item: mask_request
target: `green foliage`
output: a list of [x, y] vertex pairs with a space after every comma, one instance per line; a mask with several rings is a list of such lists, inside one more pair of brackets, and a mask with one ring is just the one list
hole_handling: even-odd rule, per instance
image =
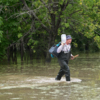
[[[62, 33], [69, 34], [73, 36], [73, 46], [76, 47], [81, 48], [80, 45], [82, 44], [86, 44], [86, 40], [92, 40], [98, 48], [100, 48], [100, 36], [96, 33], [100, 33], [99, 31], [100, 29], [100, 1], [98, 0], [70, 0], [53, 0], [53, 2], [49, 0], [42, 0], [45, 2], [43, 2], [40, 0], [25, 0], [28, 10], [26, 7], [23, 3], [18, 0], [1, 0], [0, 3], [2, 9], [0, 13], [0, 50], [0, 55], [5, 54], [5, 51], [8, 46], [13, 43], [17, 43], [17, 41], [21, 38], [23, 38], [23, 40], [27, 46], [31, 46], [31, 49], [32, 47], [34, 53], [42, 52], [46, 52], [47, 47], [52, 45], [51, 41], [52, 42], [57, 42], [60, 40], [60, 36]], [[34, 27], [30, 32], [30, 30], [32, 26], [33, 25]], [[65, 6], [68, 1], [69, 1], [68, 5], [66, 6]], [[34, 25], [33, 23], [32, 25], [32, 20], [34, 20]], [[79, 39], [82, 38], [82, 40]]]
[[22, 33], [19, 33], [18, 36], [18, 38], [21, 38], [22, 37]]
[[3, 37], [2, 33], [3, 35], [3, 31], [0, 31], [0, 43], [1, 41], [1, 40]]
[[76, 42], [72, 42], [72, 44], [75, 46], [73, 47], [78, 47], [78, 44]]
[[95, 36], [94, 39], [100, 49], [100, 36]]
[[0, 26], [3, 25], [3, 19], [4, 18], [0, 17]]
[[69, 23], [65, 23], [65, 27], [68, 28], [69, 27]]

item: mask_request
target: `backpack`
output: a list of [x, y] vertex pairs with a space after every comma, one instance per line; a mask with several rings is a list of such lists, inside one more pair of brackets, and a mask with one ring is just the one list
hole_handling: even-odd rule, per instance
[[57, 49], [61, 44], [61, 42], [57, 43], [59, 44], [54, 45], [49, 49], [49, 53], [50, 53], [52, 58], [57, 57], [58, 57], [59, 53], [57, 53]]

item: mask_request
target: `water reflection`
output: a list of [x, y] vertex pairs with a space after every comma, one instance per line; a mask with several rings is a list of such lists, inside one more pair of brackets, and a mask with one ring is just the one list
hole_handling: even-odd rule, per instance
[[[100, 67], [100, 63], [98, 59], [92, 60], [80, 59], [76, 59], [74, 60], [69, 62], [70, 69], [71, 73], [71, 82], [67, 82], [65, 81], [65, 77], [63, 77], [61, 81], [55, 81], [54, 79], [57, 73], [58, 73], [59, 67], [58, 63], [56, 61], [54, 62], [50, 65], [46, 65], [46, 66], [38, 64], [32, 65], [25, 65], [21, 66], [17, 65], [5, 66], [7, 65], [2, 65], [2, 67], [0, 67], [1, 71], [0, 72], [0, 100], [100, 100], [100, 95], [99, 97], [100, 89], [100, 73], [99, 69]], [[3, 66], [3, 70], [2, 68]]]

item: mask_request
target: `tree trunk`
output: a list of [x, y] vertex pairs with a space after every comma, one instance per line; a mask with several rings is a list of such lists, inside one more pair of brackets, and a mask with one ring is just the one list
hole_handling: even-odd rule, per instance
[[30, 57], [30, 63], [33, 64], [33, 51], [30, 46], [30, 53], [29, 51], [30, 55], [29, 53]]
[[10, 53], [12, 61], [13, 65], [14, 64], [14, 60], [13, 53], [13, 46], [11, 46], [10, 49]]
[[17, 64], [17, 55], [16, 57], [17, 53], [16, 44], [14, 46], [14, 63]]
[[53, 36], [51, 35], [53, 34], [50, 34], [49, 39], [47, 50], [46, 55], [46, 62], [50, 63], [51, 61], [51, 56], [49, 52], [48, 52], [51, 46], [54, 45], [55, 41], [55, 37]]
[[9, 65], [11, 61], [10, 56], [10, 47], [8, 47], [7, 51], [8, 63]]
[[24, 53], [23, 44], [23, 40], [21, 40], [21, 65], [23, 65], [23, 59]]

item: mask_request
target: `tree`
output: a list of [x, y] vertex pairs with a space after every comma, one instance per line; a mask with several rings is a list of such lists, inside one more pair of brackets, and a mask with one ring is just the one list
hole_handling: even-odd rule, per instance
[[[48, 35], [47, 38], [48, 40], [47, 55], [46, 57], [49, 58], [48, 50], [54, 43], [57, 36], [58, 35], [60, 36], [62, 33], [66, 31], [66, 32], [71, 34], [71, 30], [74, 30], [75, 33], [81, 33], [88, 38], [90, 38], [94, 37], [94, 40], [96, 37], [94, 33], [94, 29], [95, 30], [100, 27], [98, 23], [95, 22], [95, 18], [100, 14], [95, 12], [99, 9], [94, 6], [94, 5], [98, 4], [99, 0], [98, 2], [95, 0], [93, 1], [89, 0], [87, 3], [87, 0], [73, 0], [52, 0], [54, 1], [48, 0], [36, 0], [38, 1], [33, 0], [32, 4], [34, 5], [30, 6], [29, 6], [25, 0], [21, 0], [24, 5], [24, 9], [25, 7], [26, 11], [29, 11], [31, 15], [35, 18], [36, 23], [37, 23], [42, 26], [44, 30], [46, 30]], [[40, 9], [35, 12], [33, 8], [38, 9]], [[93, 15], [98, 14], [95, 16]], [[96, 40], [98, 40], [97, 38]]]
[[[23, 61], [23, 53], [25, 46], [26, 45], [30, 46], [34, 53], [36, 53], [38, 52], [45, 55], [47, 60], [49, 61], [50, 59], [50, 55], [48, 52], [49, 48], [56, 42], [60, 41], [60, 36], [62, 33], [71, 34], [75, 41], [75, 35], [72, 34], [74, 34], [78, 35], [79, 34], [83, 34], [85, 37], [90, 38], [94, 38], [94, 40], [98, 45], [99, 48], [99, 41], [100, 39], [99, 34], [97, 34], [100, 27], [99, 23], [100, 21], [99, 16], [100, 16], [99, 12], [100, 2], [99, 0], [92, 0], [94, 1], [88, 0], [89, 1], [85, 0], [20, 0], [22, 1], [16, 0], [15, 1], [9, 0], [2, 0], [0, 3], [2, 8], [1, 13], [1, 20], [4, 25], [1, 29], [1, 33], [3, 32], [3, 39], [5, 39], [6, 43], [4, 43], [6, 48], [13, 46], [21, 41], [21, 48], [23, 49], [21, 55]], [[4, 34], [5, 32], [7, 35]], [[42, 51], [43, 53], [40, 52]]]

